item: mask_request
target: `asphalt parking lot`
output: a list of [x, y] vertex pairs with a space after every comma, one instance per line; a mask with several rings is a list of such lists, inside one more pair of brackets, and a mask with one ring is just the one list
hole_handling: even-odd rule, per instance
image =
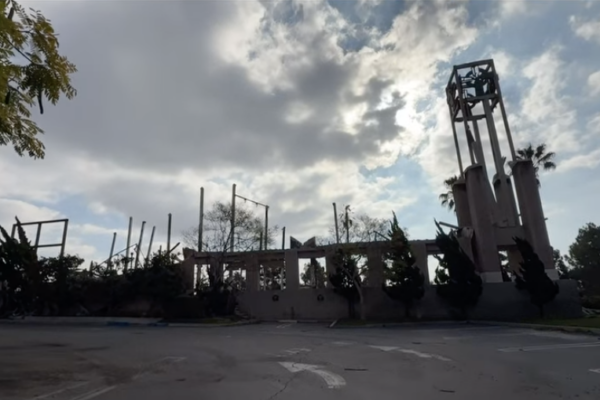
[[600, 399], [600, 339], [593, 336], [502, 327], [457, 324], [419, 325], [399, 328], [361, 329], [332, 329], [314, 324], [292, 324], [282, 323], [220, 328], [51, 327], [15, 325], [0, 325], [0, 400], [112, 400], [261, 399], [413, 399], [417, 400], [442, 399]]

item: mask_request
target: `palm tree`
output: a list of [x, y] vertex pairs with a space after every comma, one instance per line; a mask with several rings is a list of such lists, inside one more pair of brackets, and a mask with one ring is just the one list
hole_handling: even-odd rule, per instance
[[[541, 186], [539, 175], [540, 170], [547, 171], [556, 169], [556, 165], [554, 161], [556, 154], [553, 152], [547, 152], [547, 145], [542, 143], [534, 147], [532, 144], [528, 144], [527, 146], [516, 151], [517, 155], [516, 160], [531, 160], [533, 164], [534, 169], [538, 186]], [[444, 181], [444, 185], [447, 190], [447, 192], [440, 194], [439, 198], [441, 205], [455, 211], [455, 202], [453, 197], [452, 186], [459, 178], [457, 175], [450, 177]]]
[[539, 144], [534, 148], [530, 142], [527, 147], [517, 150], [517, 160], [531, 160], [533, 163], [538, 188], [541, 184], [539, 180], [539, 172], [541, 168], [544, 171], [554, 170], [556, 166], [555, 162], [553, 161], [556, 154], [553, 152], [547, 152], [547, 148], [546, 144]]
[[460, 176], [454, 175], [444, 181], [444, 185], [447, 190], [446, 192], [439, 195], [439, 199], [442, 206], [446, 207], [450, 210], [454, 210], [455, 206], [452, 189], [453, 184], [457, 182]]

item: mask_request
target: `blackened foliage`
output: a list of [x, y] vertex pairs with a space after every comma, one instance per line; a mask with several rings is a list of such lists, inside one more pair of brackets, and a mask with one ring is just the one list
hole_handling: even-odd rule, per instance
[[144, 264], [143, 268], [129, 269], [126, 275], [130, 287], [129, 289], [132, 295], [141, 295], [150, 299], [158, 304], [163, 304], [174, 299], [185, 292], [185, 287], [184, 280], [180, 266], [175, 255], [169, 252], [159, 252], [152, 255], [152, 257]]
[[545, 271], [545, 266], [529, 242], [514, 236], [514, 240], [523, 260], [520, 264], [520, 268], [521, 276], [517, 276], [516, 281], [516, 289], [529, 291], [531, 302], [539, 308], [540, 316], [544, 317], [544, 305], [552, 301], [559, 292], [559, 287], [557, 283], [552, 281], [547, 275]]
[[5, 317], [15, 312], [23, 314], [32, 313], [42, 284], [43, 278], [39, 270], [36, 252], [27, 237], [17, 217], [17, 232], [18, 238], [12, 238], [4, 228], [0, 227], [0, 282], [2, 282], [0, 313]]
[[466, 317], [467, 308], [476, 305], [482, 293], [483, 287], [481, 277], [476, 273], [474, 263], [462, 249], [456, 237], [445, 233], [439, 224], [435, 222], [438, 229], [435, 241], [441, 252], [442, 257], [436, 256], [439, 262], [439, 266], [436, 272], [435, 282], [437, 285], [437, 293], [443, 298], [452, 306], [457, 308], [462, 312], [462, 317]]
[[349, 309], [349, 317], [353, 318], [355, 313], [354, 306], [359, 299], [359, 288], [361, 281], [356, 258], [348, 252], [342, 249], [338, 249], [335, 253], [332, 260], [335, 267], [335, 273], [329, 274], [329, 280], [334, 288], [334, 292], [342, 296], [347, 300]]
[[388, 282], [383, 284], [383, 291], [391, 298], [395, 300], [400, 301], [404, 304], [406, 317], [410, 316], [410, 310], [416, 301], [423, 297], [425, 291], [424, 286], [425, 280], [424, 276], [416, 265], [416, 259], [413, 254], [407, 237], [405, 233], [399, 226], [395, 212], [393, 218], [388, 234], [391, 242], [391, 248], [386, 257], [392, 262], [391, 267], [386, 269], [386, 281]]
[[221, 281], [217, 281], [214, 285], [198, 290], [196, 294], [204, 306], [204, 315], [207, 317], [220, 317], [232, 315], [236, 306], [235, 291], [231, 286]]

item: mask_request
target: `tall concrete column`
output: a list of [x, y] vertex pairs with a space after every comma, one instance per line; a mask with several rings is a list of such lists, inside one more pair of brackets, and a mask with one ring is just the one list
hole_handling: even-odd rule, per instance
[[[493, 180], [494, 190], [501, 215], [508, 221], [509, 226], [518, 226], [518, 212], [512, 184], [510, 177], [505, 176], [506, 181], [506, 185], [501, 185], [501, 180], [497, 173]], [[503, 192], [507, 190], [507, 194]]]
[[550, 243], [536, 177], [534, 168], [531, 160], [519, 160], [514, 163], [512, 167], [519, 207], [521, 214], [521, 219], [526, 238], [532, 246], [545, 266], [547, 275], [554, 280], [558, 280], [558, 274], [554, 265], [552, 249]]
[[472, 165], [466, 169], [466, 181], [472, 226], [474, 233], [473, 250], [476, 268], [478, 269], [484, 282], [502, 282], [502, 275], [500, 269], [500, 264], [495, 236], [493, 206], [490, 201], [487, 191], [491, 192], [490, 186], [485, 174], [484, 167], [480, 165]]
[[368, 282], [369, 287], [381, 288], [384, 281], [384, 264], [381, 250], [376, 248], [368, 248], [367, 252]]
[[260, 267], [257, 255], [253, 254], [247, 257], [245, 262], [246, 272], [246, 290], [249, 292], [254, 292], [259, 291], [260, 287], [260, 280], [259, 273]]
[[452, 191], [455, 204], [455, 209], [459, 228], [460, 227], [467, 226], [471, 226], [471, 220], [469, 203], [468, 199], [466, 183], [462, 177], [452, 186]]
[[430, 285], [430, 279], [428, 267], [428, 256], [426, 247], [426, 243], [423, 241], [411, 241], [410, 244], [412, 253], [416, 259], [416, 264], [419, 269], [425, 278], [425, 285]]
[[[494, 189], [501, 213], [506, 217], [509, 226], [519, 226], [520, 223], [513, 185], [510, 177], [506, 176], [506, 185], [501, 185], [500, 177], [496, 174], [493, 181], [494, 185]], [[507, 254], [509, 269], [513, 274], [520, 274], [520, 264], [522, 258], [516, 247], [507, 250]], [[508, 194], [504, 195], [503, 190], [507, 190]]]
[[299, 266], [298, 253], [297, 249], [290, 249], [285, 251], [285, 261], [286, 283], [286, 290], [295, 290], [299, 289]]

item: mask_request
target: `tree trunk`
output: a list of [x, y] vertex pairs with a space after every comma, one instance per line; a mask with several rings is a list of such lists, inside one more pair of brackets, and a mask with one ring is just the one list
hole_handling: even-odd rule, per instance
[[539, 305], [541, 306], [537, 306], [539, 307], [540, 316], [543, 320], [544, 316], [544, 307], [543, 305]]

